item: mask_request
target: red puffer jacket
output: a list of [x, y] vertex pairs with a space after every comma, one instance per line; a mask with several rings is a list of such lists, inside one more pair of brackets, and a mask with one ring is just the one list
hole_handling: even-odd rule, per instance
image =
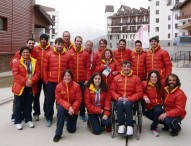
[[147, 73], [148, 73], [152, 70], [154, 69], [158, 71], [159, 71], [160, 75], [163, 80], [167, 78], [168, 76], [172, 71], [172, 64], [170, 58], [170, 57], [167, 51], [161, 49], [159, 45], [155, 50], [156, 51], [152, 52], [151, 47], [149, 50], [146, 55], [146, 59]]
[[98, 50], [94, 52], [93, 64], [95, 65], [95, 68], [96, 66], [101, 59], [102, 54], [104, 49], [100, 48], [98, 48]]
[[[15, 59], [19, 60], [21, 57], [20, 53], [19, 55], [20, 51], [21, 50], [17, 51], [13, 57], [10, 61], [9, 64], [12, 69], [13, 61]], [[32, 57], [36, 59], [36, 54], [34, 50], [32, 50], [31, 54], [31, 58]]]
[[137, 53], [135, 49], [132, 53], [131, 51], [130, 58], [130, 60], [132, 64], [132, 66], [133, 74], [141, 78], [142, 79], [146, 79], [147, 74], [146, 67], [146, 53], [142, 50], [141, 49], [140, 53]]
[[119, 97], [123, 97], [125, 96], [129, 101], [134, 102], [138, 101], [138, 100], [143, 98], [143, 93], [142, 84], [140, 78], [134, 75], [132, 70], [129, 75], [125, 75], [121, 70], [121, 74], [114, 77], [113, 81], [110, 88], [111, 95], [114, 101], [118, 100]]
[[176, 117], [181, 116], [181, 117], [183, 120], [186, 114], [185, 105], [186, 107], [186, 102], [187, 98], [183, 91], [178, 87], [177, 87], [170, 92], [169, 89], [168, 85], [167, 87], [164, 88], [165, 92], [164, 93], [164, 102], [165, 112], [168, 118], [169, 117], [174, 117], [172, 118]]
[[[14, 79], [12, 88], [12, 92], [16, 95], [20, 96], [22, 94], [25, 87], [26, 82], [28, 77], [27, 67], [24, 62], [24, 58], [22, 56], [21, 59], [17, 61], [14, 63], [13, 64], [12, 71]], [[31, 57], [30, 60], [31, 58], [32, 68], [32, 76], [30, 80], [32, 83], [33, 94], [34, 96], [37, 92], [37, 82], [40, 76], [40, 68], [38, 66], [36, 59], [35, 59]]]
[[53, 50], [50, 46], [50, 44], [48, 44], [43, 50], [41, 44], [39, 44], [39, 45], [34, 47], [34, 52], [35, 50], [37, 62], [40, 67], [40, 78], [43, 79], [43, 62], [45, 57], [47, 53]]
[[158, 104], [162, 105], [162, 101], [163, 89], [161, 89], [160, 93], [157, 93], [157, 91], [155, 85], [151, 82], [148, 83], [148, 85], [147, 85], [147, 81], [143, 81], [142, 84], [143, 86], [144, 96], [147, 96], [149, 98], [150, 102], [151, 103], [146, 104], [146, 108], [147, 110], [151, 110], [152, 108]]
[[101, 110], [104, 110], [104, 115], [110, 116], [111, 112], [111, 97], [109, 93], [110, 92], [102, 92], [101, 90], [100, 97], [100, 106], [97, 106], [94, 104], [96, 95], [96, 90], [93, 84], [91, 84], [89, 88], [86, 88], [85, 93], [84, 102], [85, 100], [85, 105], [89, 114], [101, 114]]
[[[111, 59], [110, 60], [108, 66], [111, 70], [111, 71], [107, 77], [103, 75], [103, 77], [105, 81], [108, 85], [109, 86], [110, 86], [114, 77], [115, 76], [111, 73], [117, 70], [117, 62], [115, 60]], [[103, 65], [106, 65], [106, 60], [103, 59], [97, 63], [95, 70], [95, 72], [103, 72], [106, 67]]]
[[43, 66], [44, 67], [43, 70], [43, 79], [44, 83], [51, 82], [58, 83], [62, 81], [62, 74], [68, 67], [68, 57], [66, 53], [66, 50], [65, 49], [60, 53], [57, 52], [56, 48], [54, 48], [54, 51], [52, 51], [46, 54], [45, 58], [43, 62], [44, 63]]
[[89, 80], [90, 76], [90, 65], [89, 54], [81, 48], [79, 52], [77, 52], [75, 46], [73, 46], [75, 47], [67, 52], [67, 53], [69, 57], [69, 67], [72, 71], [74, 77], [74, 81], [78, 82], [85, 81]]
[[93, 51], [92, 53], [92, 50], [87, 50], [85, 47], [84, 51], [85, 51], [89, 54], [90, 66], [90, 70], [91, 74], [90, 74], [91, 76], [94, 72], [94, 71], [96, 64], [94, 64], [93, 60], [95, 55]]
[[117, 64], [119, 67], [118, 66], [118, 71], [122, 70], [121, 69], [121, 63], [125, 60], [129, 60], [130, 58], [130, 53], [133, 52], [129, 49], [121, 49], [117, 48], [119, 49], [113, 50], [114, 59], [115, 58], [117, 62]]
[[72, 81], [68, 84], [64, 82], [59, 83], [56, 87], [55, 93], [56, 101], [59, 105], [61, 105], [64, 109], [69, 110], [69, 107], [72, 107], [74, 111], [75, 114], [78, 114], [79, 108], [81, 104], [82, 98], [80, 86], [76, 82]]

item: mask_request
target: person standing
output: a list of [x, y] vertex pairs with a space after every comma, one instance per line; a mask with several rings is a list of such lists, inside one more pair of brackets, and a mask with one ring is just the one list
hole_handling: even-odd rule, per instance
[[147, 74], [152, 70], [154, 69], [158, 71], [160, 73], [162, 81], [162, 85], [163, 84], [165, 80], [172, 71], [172, 65], [169, 54], [166, 50], [161, 49], [160, 44], [159, 46], [159, 41], [158, 37], [153, 37], [149, 39], [151, 47], [149, 50], [146, 55], [146, 62]]
[[55, 92], [56, 85], [62, 81], [62, 75], [64, 71], [68, 68], [68, 57], [66, 54], [66, 50], [67, 49], [63, 48], [63, 39], [61, 38], [57, 38], [55, 41], [55, 45], [54, 50], [46, 54], [43, 64], [43, 81], [46, 85], [46, 94], [45, 92], [46, 100], [46, 104], [45, 102], [46, 108], [45, 106], [46, 112], [46, 126], [49, 127], [52, 125], [53, 116], [54, 112]]
[[[37, 83], [38, 92], [37, 93], [34, 98], [34, 102], [33, 106], [34, 114], [33, 112], [34, 119], [35, 121], [39, 121], [40, 109], [40, 100], [39, 100], [42, 87], [45, 95], [46, 85], [43, 81], [43, 65], [44, 59], [47, 53], [53, 50], [49, 43], [48, 42], [48, 35], [44, 34], [41, 34], [39, 39], [40, 41], [40, 42], [35, 48], [34, 46], [34, 51], [36, 54], [36, 56], [37, 62], [40, 67], [40, 78]], [[44, 98], [44, 106], [43, 108], [45, 113], [45, 105], [46, 95]], [[46, 112], [45, 115], [46, 117]]]
[[170, 74], [167, 78], [165, 82], [166, 86], [164, 89], [164, 113], [163, 113], [159, 116], [159, 120], [161, 120], [164, 124], [165, 127], [162, 129], [166, 131], [171, 128], [171, 133], [170, 131], [171, 136], [177, 136], [178, 134], [181, 130], [180, 122], [185, 118], [186, 114], [186, 110], [185, 110], [187, 98], [185, 94], [180, 88], [181, 83], [177, 75], [175, 74]]
[[89, 54], [90, 60], [90, 66], [91, 76], [93, 73], [95, 68], [95, 64], [93, 64], [94, 55], [93, 48], [93, 42], [89, 40], [87, 40], [85, 45], [85, 49], [84, 50]]
[[146, 80], [147, 73], [146, 66], [146, 54], [142, 48], [142, 42], [140, 40], [136, 40], [138, 41], [135, 41], [135, 47], [134, 52], [133, 50], [130, 54], [130, 60], [132, 64], [132, 66], [133, 74], [141, 78], [142, 82], [144, 80]]
[[57, 125], [55, 135], [53, 139], [54, 142], [58, 142], [60, 139], [63, 132], [64, 122], [66, 119], [67, 121], [67, 130], [69, 133], [73, 133], [76, 131], [76, 127], [79, 109], [81, 103], [82, 97], [80, 86], [74, 81], [73, 80], [73, 75], [71, 71], [71, 70], [68, 70], [68, 69], [63, 72], [62, 77], [63, 81], [56, 86], [55, 95], [56, 95], [57, 109]]
[[[140, 78], [134, 75], [133, 76], [133, 72], [131, 68], [131, 62], [127, 60], [125, 60], [122, 62], [121, 69], [122, 67], [121, 74], [120, 74], [114, 77], [113, 81], [110, 88], [111, 96], [116, 103], [117, 116], [118, 122], [118, 133], [120, 134], [124, 134], [126, 129], [126, 134], [129, 135], [133, 135], [133, 110], [132, 108], [134, 103], [135, 103], [143, 97], [143, 91], [141, 82]], [[125, 117], [124, 115], [125, 113]], [[125, 118], [126, 116], [126, 120]]]
[[70, 32], [68, 31], [64, 31], [63, 34], [64, 48], [65, 49], [67, 50], [65, 51], [71, 50], [69, 49], [73, 48], [73, 44], [70, 39], [71, 39]]
[[121, 63], [125, 60], [129, 60], [130, 59], [130, 55], [131, 51], [130, 49], [126, 48], [126, 40], [124, 39], [120, 39], [119, 42], [118, 49], [114, 50], [113, 51], [114, 58], [116, 59], [118, 66], [119, 66], [118, 71], [121, 71], [121, 67], [120, 69]]
[[98, 135], [102, 132], [102, 126], [106, 126], [106, 130], [110, 128], [107, 127], [110, 127], [111, 123], [110, 114], [111, 116], [111, 97], [109, 93], [108, 87], [103, 78], [101, 74], [102, 73], [94, 73], [91, 77], [87, 84], [85, 92], [85, 103], [88, 113], [89, 124], [91, 129], [92, 133]]
[[84, 95], [84, 87], [87, 83], [90, 77], [90, 62], [89, 58], [90, 58], [88, 53], [87, 52], [83, 50], [82, 46], [82, 42], [83, 40], [81, 36], [76, 36], [74, 42], [75, 44], [73, 48], [67, 52], [67, 53], [69, 57], [69, 69], [71, 69], [74, 76], [74, 81], [75, 81], [80, 85], [82, 96], [82, 102], [80, 108], [80, 117], [83, 122], [87, 121], [87, 119], [85, 115]]
[[151, 133], [156, 137], [160, 136], [159, 135], [158, 128], [157, 130], [159, 121], [158, 118], [162, 113], [162, 105], [163, 105], [162, 101], [163, 93], [163, 89], [162, 87], [160, 75], [158, 71], [154, 70], [152, 70], [149, 74], [147, 80], [148, 81], [143, 81], [143, 88], [144, 94], [143, 98], [145, 103], [145, 111], [142, 111], [145, 113], [146, 117], [153, 121], [152, 122], [150, 129], [151, 129]]
[[40, 70], [37, 63], [36, 59], [35, 59], [31, 57], [30, 56], [31, 49], [27, 46], [20, 48], [20, 52], [21, 58], [14, 63], [13, 64], [12, 71], [14, 79], [12, 87], [12, 91], [14, 94], [15, 105], [14, 112], [14, 116], [15, 120], [14, 122], [16, 129], [21, 130], [22, 130], [22, 115], [28, 127], [33, 128], [34, 126], [33, 122], [32, 121], [32, 114], [31, 116], [32, 111], [32, 107], [33, 97], [37, 92], [37, 84], [36, 84], [40, 75]]

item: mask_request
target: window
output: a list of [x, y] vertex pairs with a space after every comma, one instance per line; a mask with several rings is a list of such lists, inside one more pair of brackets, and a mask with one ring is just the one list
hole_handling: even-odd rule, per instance
[[155, 30], [157, 32], [159, 32], [159, 27], [156, 27]]
[[175, 26], [176, 30], [178, 28], [178, 24], [176, 22]]
[[176, 0], [176, 3], [179, 3], [179, 0]]
[[112, 40], [112, 35], [110, 35], [110, 40]]
[[112, 43], [110, 43], [110, 48], [112, 48]]
[[1, 17], [0, 18], [0, 31], [3, 30], [1, 31], [6, 31], [7, 29], [7, 18]]
[[159, 18], [156, 18], [156, 23], [159, 23]]
[[171, 25], [169, 23], [168, 28], [169, 29], [171, 29]]
[[170, 42], [168, 42], [168, 46], [170, 46]]
[[156, 6], [159, 6], [159, 1], [156, 1]]
[[185, 36], [185, 32], [184, 33], [183, 31], [182, 36]]
[[184, 20], [183, 25], [187, 23], [185, 22]]
[[178, 35], [178, 33], [175, 33], [175, 37], [179, 36]]
[[156, 14], [159, 14], [159, 10], [156, 10]]
[[119, 40], [119, 35], [117, 35], [116, 38], [117, 39]]
[[169, 14], [168, 19], [169, 20], [171, 20], [171, 16]]
[[167, 5], [168, 6], [170, 6], [172, 4], [172, 0], [168, 0]]
[[170, 33], [168, 33], [168, 38], [170, 38]]
[[116, 47], [120, 46], [119, 45], [119, 43], [116, 43]]
[[175, 14], [175, 19], [179, 18], [178, 17], [178, 14]]

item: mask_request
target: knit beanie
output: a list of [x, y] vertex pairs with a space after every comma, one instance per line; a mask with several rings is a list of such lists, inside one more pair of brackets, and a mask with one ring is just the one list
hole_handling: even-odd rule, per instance
[[44, 39], [48, 42], [48, 35], [44, 34], [41, 34], [39, 39], [41, 40]]
[[159, 38], [156, 36], [151, 38], [150, 37], [149, 42], [150, 42], [154, 40], [159, 43]]

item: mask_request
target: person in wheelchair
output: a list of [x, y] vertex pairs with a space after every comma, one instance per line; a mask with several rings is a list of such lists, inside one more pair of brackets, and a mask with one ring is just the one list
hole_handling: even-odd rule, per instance
[[[116, 106], [118, 123], [118, 133], [120, 134], [124, 134], [126, 129], [126, 134], [129, 135], [133, 135], [133, 110], [132, 108], [134, 103], [135, 103], [143, 97], [143, 91], [141, 82], [140, 78], [135, 75], [133, 75], [133, 72], [131, 68], [132, 66], [130, 61], [126, 60], [124, 60], [121, 65], [121, 67], [122, 69], [120, 74], [114, 77], [110, 90], [112, 99], [116, 102]], [[125, 116], [124, 114], [125, 111]], [[126, 120], [125, 118], [126, 115]]]
[[156, 70], [152, 70], [148, 75], [147, 81], [144, 81], [142, 82], [144, 94], [143, 98], [144, 100], [144, 107], [145, 111], [144, 112], [147, 118], [150, 118], [148, 119], [152, 120], [151, 128], [151, 132], [155, 137], [159, 136], [159, 134], [157, 128], [157, 127], [159, 123], [158, 117], [162, 114], [162, 96], [163, 92], [162, 87], [160, 75], [158, 71]]
[[110, 132], [111, 126], [110, 113], [111, 115], [111, 97], [108, 90], [108, 87], [103, 78], [101, 74], [97, 72], [92, 75], [86, 86], [87, 87], [85, 91], [85, 96], [84, 101], [85, 99], [85, 105], [87, 109], [88, 113], [88, 123], [90, 127], [92, 132], [97, 135], [101, 134], [103, 125], [105, 127], [106, 125], [106, 131]]
[[186, 107], [186, 102], [187, 98], [185, 94], [180, 88], [181, 83], [177, 75], [173, 74], [170, 74], [167, 78], [165, 82], [166, 83], [166, 87], [164, 89], [164, 110], [166, 111], [159, 116], [159, 120], [163, 121], [164, 122], [164, 126], [166, 126], [162, 129], [168, 132], [169, 128], [173, 131], [170, 132], [171, 136], [177, 136], [178, 134], [181, 130], [180, 122], [183, 120], [186, 114], [185, 105]]

